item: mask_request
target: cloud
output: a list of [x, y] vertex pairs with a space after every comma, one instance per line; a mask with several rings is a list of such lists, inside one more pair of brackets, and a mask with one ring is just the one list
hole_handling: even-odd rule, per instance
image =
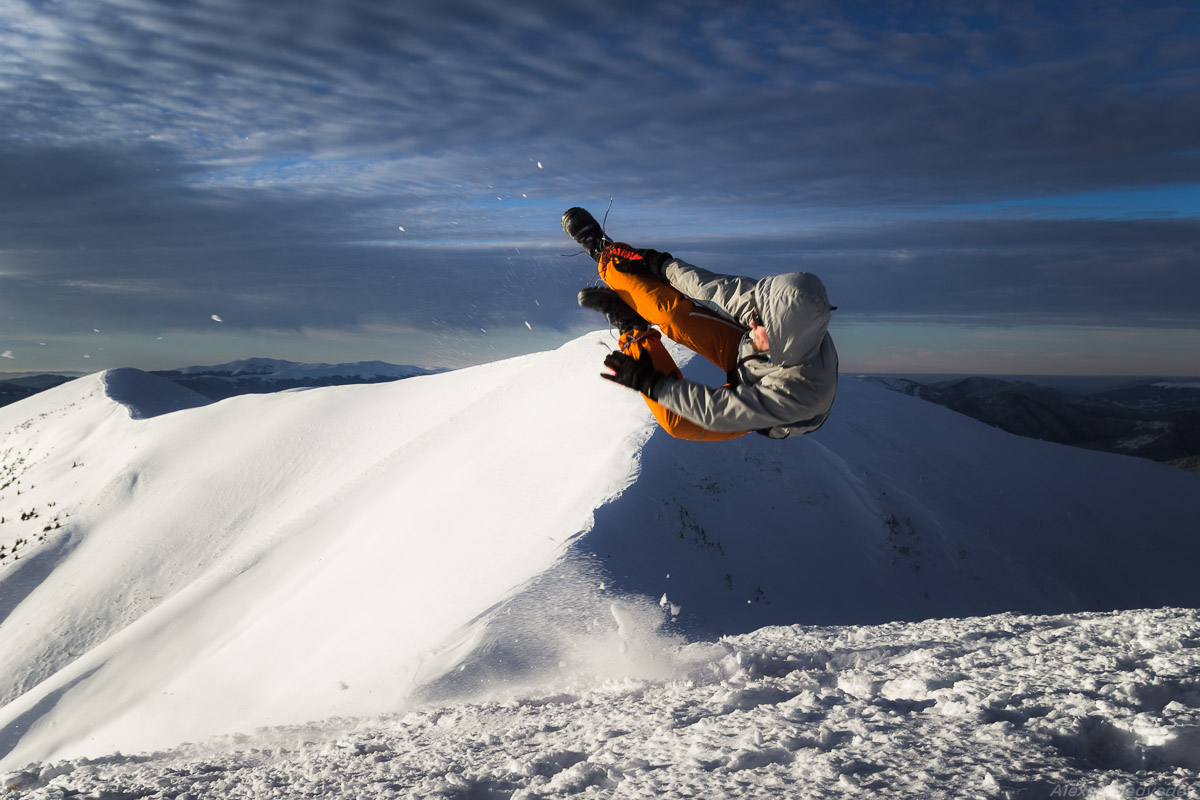
[[688, 12], [643, 8], [636, 17], [589, 3], [526, 6], [452, 2], [383, 7], [370, 3], [319, 3], [299, 15], [291, 7], [222, 2], [170, 6], [132, 1], [26, 12], [37, 22], [8, 38], [26, 54], [27, 74], [9, 90], [23, 111], [7, 127], [52, 123], [58, 142], [153, 140], [179, 151], [189, 167], [248, 164], [313, 154], [334, 159], [412, 155], [492, 158], [496, 175], [507, 172], [498, 155], [515, 144], [537, 141], [571, 159], [554, 161], [613, 172], [643, 195], [650, 180], [669, 193], [710, 196], [740, 185], [784, 201], [893, 202], [897, 196], [994, 196], [998, 188], [1019, 192], [1196, 178], [1196, 159], [1141, 161], [1190, 147], [1200, 111], [1172, 82], [1183, 68], [1162, 50], [1143, 68], [1144, 54], [1178, 23], [1179, 12], [1111, 9], [1105, 25], [1076, 30], [1092, 13], [1081, 5], [1062, 14], [1000, 11], [975, 28], [953, 15], [857, 21], [831, 4], [797, 14], [789, 4], [763, 4], [753, 11], [704, 4]]
[[1165, 5], [1065, 3], [1042, 7], [979, 6], [968, 13], [882, 5], [866, 16], [840, 3], [689, 4], [687, 9], [631, 3], [317, 2], [304, 7], [223, 0], [184, 4], [112, 0], [59, 6], [12, 2], [0, 14], [0, 49], [15, 54], [0, 69], [0, 222], [4, 227], [0, 297], [29, 335], [78, 327], [154, 332], [206, 322], [216, 307], [233, 330], [361, 329], [365, 324], [441, 332], [532, 326], [566, 331], [581, 322], [573, 293], [593, 276], [558, 229], [558, 213], [571, 204], [599, 207], [616, 196], [610, 229], [717, 269], [754, 274], [803, 268], [821, 273], [848, 318], [981, 318], [1121, 321], [1142, 325], [1200, 325], [1195, 220], [1036, 219], [1037, 210], [963, 213], [963, 207], [1119, 188], [1200, 183], [1194, 75], [1197, 12]]

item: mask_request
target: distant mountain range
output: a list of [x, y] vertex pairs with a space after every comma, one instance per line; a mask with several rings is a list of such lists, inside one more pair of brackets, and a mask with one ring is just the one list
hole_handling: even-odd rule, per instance
[[17, 402], [47, 389], [53, 388], [74, 379], [68, 376], [47, 374], [39, 374], [5, 379], [0, 379], [0, 407]]
[[[211, 366], [195, 366], [174, 370], [154, 371], [153, 373], [200, 394], [211, 400], [218, 400], [237, 395], [270, 393], [289, 389], [351, 384], [380, 383], [422, 375], [434, 374], [445, 370], [375, 361], [340, 364], [306, 363], [264, 358], [254, 358]], [[39, 374], [0, 379], [0, 406], [11, 404], [74, 379], [75, 375]]]
[[289, 389], [352, 384], [383, 383], [423, 375], [435, 374], [446, 370], [372, 361], [343, 364], [305, 363], [263, 358], [253, 358], [219, 365], [189, 367], [178, 370], [156, 371], [152, 373], [214, 400], [218, 400], [237, 395], [270, 393]]
[[1138, 456], [1200, 473], [1200, 381], [1148, 379], [1143, 383], [1091, 394], [1077, 394], [1022, 381], [980, 377], [970, 377], [927, 383], [899, 377], [872, 376], [867, 379], [899, 392], [934, 402], [985, 423], [1022, 436], [1095, 450]]

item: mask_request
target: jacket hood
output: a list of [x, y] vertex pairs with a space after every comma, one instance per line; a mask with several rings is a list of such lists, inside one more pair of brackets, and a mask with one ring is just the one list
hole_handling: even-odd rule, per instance
[[770, 361], [775, 364], [790, 365], [805, 363], [817, 357], [831, 317], [831, 308], [824, 285], [815, 275], [799, 272], [766, 277], [755, 284], [754, 297], [770, 347]]

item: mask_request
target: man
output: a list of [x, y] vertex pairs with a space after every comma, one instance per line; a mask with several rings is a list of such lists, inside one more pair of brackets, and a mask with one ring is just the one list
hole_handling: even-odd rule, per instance
[[[729, 440], [754, 431], [775, 439], [816, 431], [826, 420], [836, 395], [838, 356], [827, 330], [832, 310], [822, 281], [809, 273], [792, 273], [759, 279], [713, 274], [665, 253], [612, 242], [592, 215], [578, 206], [562, 214], [562, 229], [597, 261], [600, 278], [607, 286], [584, 288], [579, 294], [579, 305], [602, 312], [619, 332], [619, 348], [603, 362], [610, 371], [604, 378], [641, 392], [659, 424], [673, 437], [702, 441]], [[716, 389], [684, 378], [661, 340], [660, 331], [725, 370], [728, 383]]]

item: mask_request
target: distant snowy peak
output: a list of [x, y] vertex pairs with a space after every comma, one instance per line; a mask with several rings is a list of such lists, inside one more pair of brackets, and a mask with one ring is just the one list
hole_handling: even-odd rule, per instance
[[397, 365], [379, 361], [369, 361], [346, 364], [304, 363], [264, 358], [252, 358], [211, 366], [194, 366], [178, 370], [158, 371], [154, 374], [213, 400], [219, 400], [237, 395], [272, 393], [284, 390], [350, 384], [379, 383], [435, 374], [447, 370], [409, 365]]
[[216, 374], [232, 376], [249, 375], [271, 375], [290, 367], [297, 366], [297, 362], [273, 359], [259, 358], [252, 358], [211, 366], [193, 366], [180, 369], [174, 371], [185, 375]]
[[342, 364], [306, 363], [264, 358], [252, 358], [211, 366], [193, 366], [174, 371], [185, 376], [218, 376], [236, 378], [244, 377], [267, 378], [278, 380], [302, 380], [308, 378], [324, 378], [337, 377], [366, 379], [375, 378], [403, 378], [440, 372], [444, 370], [408, 365], [397, 365], [379, 361], [368, 361]]

